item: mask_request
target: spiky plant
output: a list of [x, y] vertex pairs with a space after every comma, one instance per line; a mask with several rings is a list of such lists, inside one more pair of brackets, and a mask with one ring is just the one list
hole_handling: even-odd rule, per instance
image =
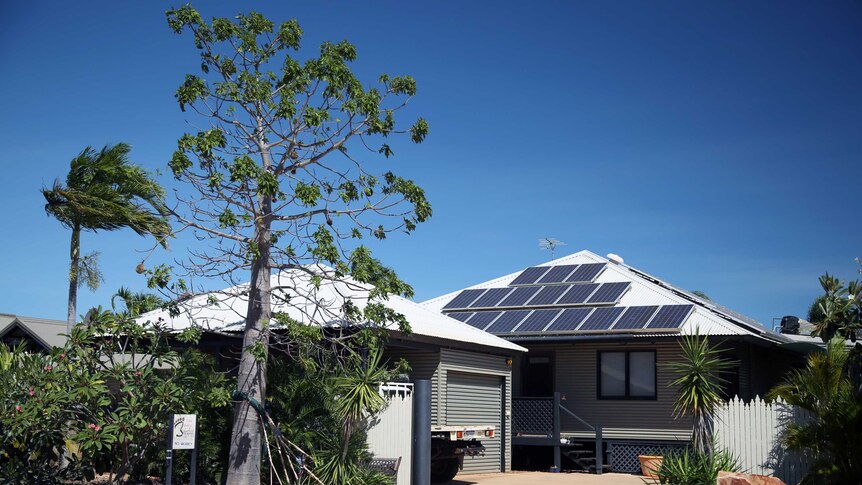
[[71, 230], [69, 285], [67, 325], [69, 333], [76, 322], [77, 288], [85, 283], [94, 290], [101, 279], [97, 267], [95, 253], [81, 259], [80, 252], [80, 231], [112, 231], [129, 227], [141, 236], [152, 235], [164, 246], [171, 227], [166, 218], [168, 212], [163, 200], [164, 190], [140, 167], [131, 163], [128, 157], [131, 148], [128, 144], [120, 143], [113, 145], [107, 145], [99, 151], [87, 146], [72, 162], [64, 184], [57, 180], [52, 187], [41, 189], [46, 201], [45, 209], [48, 215], [54, 217]]
[[693, 429], [692, 442], [696, 450], [705, 453], [712, 453], [712, 443], [713, 417], [716, 410], [723, 402], [723, 386], [727, 381], [721, 377], [721, 373], [733, 367], [735, 363], [721, 356], [721, 350], [710, 344], [707, 336], [701, 336], [697, 330], [693, 335], [684, 335], [680, 342], [680, 348], [684, 357], [679, 361], [668, 363], [664, 365], [678, 377], [670, 383], [677, 388], [677, 396], [674, 406], [676, 417], [691, 416], [693, 420]]

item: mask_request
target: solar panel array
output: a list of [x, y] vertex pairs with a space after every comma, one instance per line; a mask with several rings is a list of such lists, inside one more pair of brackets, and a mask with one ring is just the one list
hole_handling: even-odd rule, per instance
[[630, 287], [630, 283], [597, 283], [539, 286], [529, 286], [513, 288], [493, 288], [481, 290], [472, 289], [463, 291], [444, 307], [444, 311], [467, 309], [552, 306], [599, 305], [616, 303]]
[[669, 305], [667, 306], [645, 306], [583, 307], [563, 309], [551, 309], [462, 312], [452, 312], [447, 314], [477, 328], [496, 334], [591, 332], [651, 330], [675, 330], [683, 325], [694, 305]]
[[443, 307], [443, 313], [480, 329], [496, 334], [520, 334], [590, 332], [668, 331], [679, 329], [691, 313], [694, 305], [675, 305], [619, 306], [620, 300], [631, 287], [631, 282], [616, 282], [596, 283], [595, 279], [606, 269], [606, 262], [568, 265], [531, 267], [523, 271], [506, 287], [464, 290]]

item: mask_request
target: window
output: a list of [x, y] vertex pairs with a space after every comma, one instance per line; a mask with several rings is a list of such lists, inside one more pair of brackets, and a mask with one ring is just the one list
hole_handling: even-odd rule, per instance
[[656, 399], [656, 351], [600, 351], [598, 355], [598, 399]]

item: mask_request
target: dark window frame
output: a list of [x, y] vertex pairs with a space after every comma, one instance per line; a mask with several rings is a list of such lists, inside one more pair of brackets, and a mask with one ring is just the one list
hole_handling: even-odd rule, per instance
[[[657, 400], [657, 384], [658, 378], [657, 351], [654, 349], [636, 349], [632, 350], [605, 350], [597, 351], [596, 370], [596, 394], [597, 400], [613, 400], [618, 401], [622, 400], [643, 401], [653, 401]], [[630, 354], [634, 352], [637, 353], [652, 353], [653, 357], [653, 366], [654, 370], [653, 377], [653, 392], [652, 396], [634, 396], [630, 395]], [[625, 354], [625, 394], [621, 396], [602, 396], [602, 353], [621, 353]]]

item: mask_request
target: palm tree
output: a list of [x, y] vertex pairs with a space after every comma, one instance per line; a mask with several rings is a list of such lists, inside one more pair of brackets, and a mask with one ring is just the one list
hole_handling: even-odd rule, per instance
[[828, 343], [826, 352], [809, 354], [805, 368], [791, 371], [782, 382], [772, 389], [768, 395], [770, 399], [782, 398], [787, 404], [809, 411], [812, 419], [798, 421], [788, 420], [785, 424], [783, 442], [789, 449], [809, 452], [813, 459], [812, 466], [802, 483], [832, 484], [859, 483], [859, 478], [862, 474], [862, 460], [859, 456], [859, 451], [862, 447], [862, 396], [855, 393], [852, 380], [847, 374], [848, 355], [843, 338], [838, 337]]
[[130, 148], [128, 144], [121, 143], [113, 145], [107, 145], [99, 151], [87, 146], [72, 162], [64, 186], [58, 179], [51, 189], [43, 188], [42, 192], [47, 202], [45, 208], [48, 215], [54, 217], [71, 230], [69, 285], [67, 330], [71, 331], [76, 321], [77, 288], [85, 282], [92, 288], [97, 287], [100, 279], [95, 261], [96, 254], [80, 257], [80, 234], [82, 230], [94, 231], [130, 228], [142, 236], [153, 235], [164, 247], [171, 228], [166, 218], [168, 212], [164, 202], [164, 190], [140, 167], [131, 163], [128, 158]]
[[721, 351], [710, 344], [707, 336], [701, 336], [697, 330], [693, 335], [685, 335], [679, 343], [683, 355], [681, 361], [668, 363], [664, 365], [678, 377], [670, 384], [677, 387], [677, 397], [674, 407], [677, 417], [691, 415], [693, 419], [693, 445], [699, 451], [712, 454], [712, 443], [713, 417], [717, 407], [721, 405], [724, 397], [722, 387], [727, 381], [719, 375], [733, 367], [735, 363], [720, 356]]
[[131, 317], [136, 317], [164, 306], [166, 302], [162, 298], [155, 294], [146, 292], [136, 292], [124, 287], [120, 287], [112, 298], [112, 306], [116, 312], [117, 307], [116, 304], [118, 299], [122, 303], [125, 308], [123, 312]]

